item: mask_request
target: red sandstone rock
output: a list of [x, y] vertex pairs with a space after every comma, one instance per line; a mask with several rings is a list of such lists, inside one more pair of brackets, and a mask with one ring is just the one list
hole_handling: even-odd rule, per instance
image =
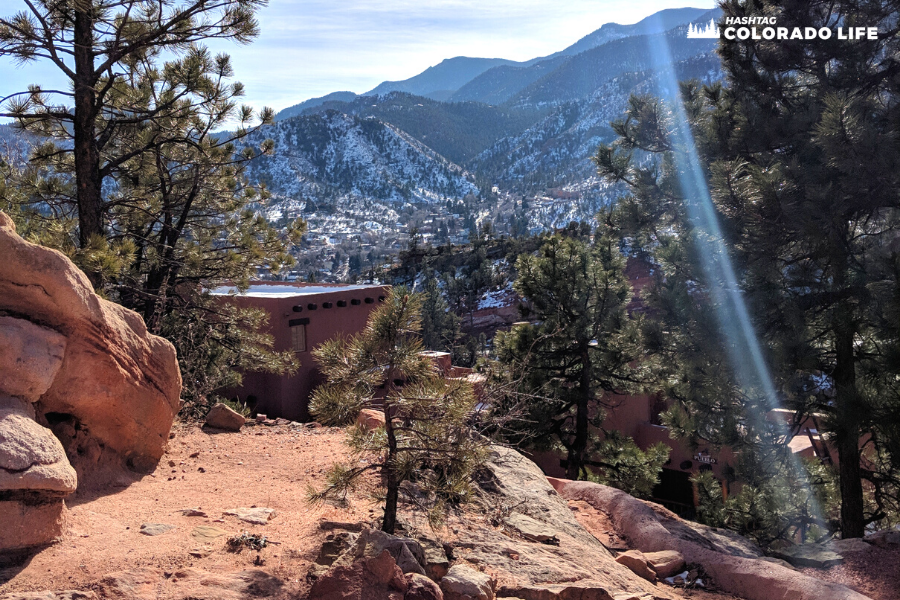
[[51, 431], [36, 422], [32, 405], [25, 400], [0, 396], [0, 492], [16, 491], [50, 493], [54, 496], [68, 494], [75, 491], [77, 483], [76, 473], [67, 460], [63, 447]]
[[66, 345], [66, 338], [52, 329], [40, 326], [23, 319], [5, 316], [0, 316], [0, 372], [4, 375], [0, 380], [0, 393], [22, 398], [31, 402], [37, 401], [50, 387], [62, 364]]
[[370, 409], [364, 409], [360, 411], [357, 420], [357, 424], [370, 431], [374, 430], [385, 425], [385, 418], [383, 413], [379, 411]]
[[26, 504], [15, 501], [0, 501], [0, 550], [9, 551], [40, 546], [56, 541], [62, 537], [66, 528], [66, 516], [65, 507], [61, 498], [47, 500], [38, 504]]
[[440, 582], [440, 587], [446, 600], [494, 600], [494, 583], [488, 575], [463, 565], [453, 565], [448, 573]]
[[156, 569], [144, 568], [117, 572], [106, 575], [100, 582], [101, 597], [105, 600], [157, 600], [161, 598], [201, 600], [244, 600], [248, 598], [265, 598], [278, 597], [283, 587], [283, 581], [261, 570], [248, 570], [230, 573], [214, 573], [192, 568], [179, 569], [169, 576]]
[[406, 576], [408, 587], [404, 600], [443, 600], [444, 596], [439, 586], [433, 581], [427, 577], [414, 573], [408, 573]]
[[[21, 319], [51, 330], [66, 339], [61, 363], [47, 390], [43, 379], [17, 373], [26, 383], [25, 396], [32, 396], [41, 390], [39, 412], [69, 415], [106, 451], [140, 470], [151, 469], [162, 455], [171, 425], [179, 406], [181, 380], [174, 348], [168, 341], [148, 333], [141, 317], [136, 313], [98, 297], [84, 274], [62, 253], [27, 242], [17, 235], [9, 217], [0, 212], [0, 304], [0, 311], [7, 311]], [[58, 344], [50, 343], [51, 352], [45, 356], [46, 338], [36, 353], [48, 364], [53, 365]], [[12, 376], [4, 362], [0, 361], [0, 381]]]
[[[736, 545], [731, 547], [723, 539], [717, 544], [712, 535], [702, 536], [694, 532], [678, 532], [688, 526], [682, 522], [663, 524], [663, 520], [654, 508], [622, 491], [595, 483], [547, 478], [553, 486], [564, 498], [584, 501], [610, 516], [618, 534], [625, 537], [642, 552], [656, 552], [666, 550], [675, 550], [682, 554], [687, 563], [701, 565], [718, 589], [737, 595], [748, 600], [770, 600], [774, 598], [789, 598], [793, 600], [868, 600], [867, 597], [844, 586], [816, 579], [746, 553], [745, 549]], [[697, 543], [702, 537], [704, 544]]]
[[314, 583], [308, 595], [309, 600], [403, 600], [408, 588], [407, 580], [388, 551], [384, 550], [377, 557], [360, 559], [348, 566], [335, 566], [330, 569]]
[[0, 596], [0, 600], [98, 600], [97, 595], [92, 591], [65, 590], [54, 592], [47, 591], [41, 592], [25, 592], [6, 594]]
[[655, 582], [658, 574], [648, 566], [648, 561], [640, 551], [634, 550], [629, 550], [616, 557], [616, 562], [625, 566], [637, 575], [651, 582]]
[[233, 410], [223, 403], [217, 403], [212, 408], [207, 415], [205, 425], [213, 428], [236, 432], [240, 430], [244, 425], [246, 420], [245, 417]]
[[686, 564], [683, 556], [676, 551], [666, 550], [666, 551], [643, 553], [643, 555], [649, 565], [656, 573], [657, 577], [662, 578], [670, 577], [683, 571]]

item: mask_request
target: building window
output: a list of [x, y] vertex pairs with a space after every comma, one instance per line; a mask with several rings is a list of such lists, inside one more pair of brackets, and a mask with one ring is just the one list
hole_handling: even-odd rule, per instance
[[295, 352], [306, 352], [306, 325], [301, 324], [291, 326], [291, 332], [292, 350]]

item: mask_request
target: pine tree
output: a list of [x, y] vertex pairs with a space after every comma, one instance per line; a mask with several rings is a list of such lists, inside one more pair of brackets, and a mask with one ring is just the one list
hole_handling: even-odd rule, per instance
[[546, 240], [536, 255], [522, 254], [515, 265], [519, 275], [514, 286], [528, 303], [529, 317], [538, 323], [519, 325], [506, 334], [498, 333], [496, 344], [499, 360], [514, 372], [523, 373], [522, 391], [534, 399], [528, 403], [529, 433], [540, 441], [554, 440], [567, 451], [567, 477], [574, 479], [588, 477], [587, 466], [593, 461], [599, 466], [612, 467], [611, 463], [600, 464], [592, 454], [603, 444], [596, 434], [602, 428], [604, 395], [622, 394], [639, 389], [649, 367], [644, 361], [640, 320], [629, 316], [626, 308], [633, 294], [625, 272], [625, 262], [604, 223], [593, 242], [583, 237], [572, 237], [556, 234]]
[[[822, 27], [863, 25], [880, 29], [879, 39], [784, 42], [753, 40], [723, 42], [719, 47], [729, 85], [683, 86], [682, 96], [726, 243], [739, 274], [739, 282], [782, 404], [794, 412], [796, 422], [813, 415], [839, 455], [842, 536], [861, 537], [867, 524], [897, 511], [900, 477], [900, 397], [896, 388], [898, 283], [900, 261], [895, 242], [898, 224], [900, 165], [897, 54], [897, 2], [812, 2], [787, 4], [762, 0], [750, 3], [731, 1], [722, 4], [725, 17], [773, 15], [780, 25]], [[701, 300], [709, 284], [700, 268], [694, 228], [684, 207], [697, 198], [683, 198], [678, 176], [687, 171], [674, 160], [671, 111], [648, 98], [633, 98], [627, 118], [613, 125], [620, 137], [615, 147], [601, 147], [596, 159], [606, 178], [628, 184], [633, 196], [623, 199], [623, 210], [639, 245], [654, 254], [667, 278], [658, 284], [655, 297], [661, 318], [660, 351], [671, 353], [673, 369], [669, 391], [685, 410], [686, 433], [763, 450], [763, 438], [777, 438], [749, 416], [772, 408], [757, 392], [734, 385], [733, 365], [728, 364], [709, 298]], [[647, 152], [659, 157], [649, 168], [639, 166], [635, 158]], [[785, 461], [785, 450], [772, 456]]]
[[438, 374], [431, 360], [421, 354], [423, 348], [420, 340], [422, 297], [399, 287], [393, 289], [371, 316], [365, 330], [353, 338], [330, 340], [313, 351], [327, 381], [313, 392], [309, 410], [320, 422], [338, 425], [351, 423], [363, 407], [380, 405], [385, 425], [372, 433], [360, 425], [351, 429], [348, 442], [356, 457], [368, 459], [362, 467], [358, 460], [334, 466], [329, 473], [324, 490], [309, 489], [312, 501], [343, 496], [357, 484], [362, 476], [371, 472], [379, 474], [385, 490], [382, 530], [392, 534], [396, 527], [400, 493], [406, 493], [414, 504], [427, 510], [431, 522], [438, 523], [448, 504], [466, 501], [475, 470], [483, 458], [484, 442], [469, 427], [468, 420], [476, 407], [472, 387], [463, 381], [445, 379]]
[[[242, 84], [227, 82], [232, 70], [226, 54], [212, 58], [201, 44], [206, 39], [228, 39], [248, 44], [259, 32], [253, 12], [265, 4], [265, 0], [226, 0], [216, 3], [194, 0], [81, 0], [70, 2], [35, 0], [11, 17], [0, 19], [0, 54], [22, 63], [43, 60], [55, 65], [70, 82], [70, 90], [48, 90], [38, 85], [8, 98], [6, 117], [12, 117], [19, 126], [61, 142], [42, 146], [34, 158], [62, 173], [71, 174], [74, 186], [52, 201], [67, 209], [65, 214], [77, 221], [77, 246], [82, 249], [103, 247], [114, 234], [107, 229], [120, 202], [109, 191], [132, 177], [136, 159], [162, 151], [166, 145], [204, 143], [223, 147], [229, 140], [214, 141], [208, 134], [234, 115], [234, 99], [243, 94]], [[100, 285], [99, 272], [88, 265], [87, 273], [95, 285]], [[241, 129], [252, 114], [247, 107], [241, 110]], [[264, 123], [272, 119], [271, 109], [262, 113]], [[170, 128], [171, 122], [191, 124]]]
[[[0, 55], [24, 62], [41, 59], [52, 61], [72, 82], [72, 91], [46, 91], [37, 86], [8, 98], [7, 108], [18, 126], [45, 139], [34, 148], [26, 170], [13, 174], [19, 193], [14, 199], [19, 218], [29, 224], [23, 231], [35, 241], [64, 251], [88, 274], [98, 292], [142, 314], [150, 330], [171, 340], [178, 350], [185, 378], [184, 395], [188, 412], [201, 413], [214, 389], [239, 382], [239, 368], [289, 373], [297, 363], [292, 353], [271, 353], [271, 340], [255, 332], [263, 317], [250, 311], [234, 310], [205, 297], [204, 289], [227, 281], [242, 288], [263, 267], [275, 272], [294, 261], [289, 251], [306, 228], [301, 219], [278, 231], [260, 214], [267, 197], [266, 188], [250, 186], [243, 175], [250, 159], [273, 148], [269, 139], [257, 150], [246, 148], [243, 139], [272, 119], [272, 110], [264, 109], [257, 124], [252, 109], [235, 105], [244, 88], [231, 80], [233, 73], [228, 55], [213, 55], [199, 42], [219, 37], [248, 43], [258, 31], [252, 13], [262, 2], [116, 2], [88, 1], [71, 3], [33, 2], [23, 12], [0, 21]], [[236, 125], [232, 134], [214, 133]]]
[[452, 352], [460, 337], [459, 318], [450, 310], [439, 285], [437, 275], [433, 269], [427, 268], [421, 273], [424, 280], [422, 315], [422, 337], [423, 345], [427, 350]]

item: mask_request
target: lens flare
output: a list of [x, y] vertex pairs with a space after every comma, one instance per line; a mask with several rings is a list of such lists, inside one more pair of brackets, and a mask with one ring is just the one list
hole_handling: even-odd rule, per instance
[[[767, 423], [767, 412], [782, 407], [758, 338], [755, 332], [731, 258], [727, 249], [695, 142], [679, 90], [679, 84], [667, 37], [663, 35], [648, 36], [648, 45], [657, 79], [657, 94], [670, 105], [675, 126], [671, 133], [679, 181], [688, 216], [694, 226], [695, 242], [707, 282], [707, 289], [715, 308], [719, 329], [728, 351], [728, 358], [741, 389], [745, 395], [762, 399], [763, 409], [757, 414], [747, 414], [743, 416], [758, 432], [774, 427], [774, 432], [786, 443], [792, 434], [781, 418]], [[786, 451], [795, 473], [804, 479], [798, 483], [809, 491], [809, 485], [797, 457]], [[816, 504], [811, 511], [817, 518], [821, 517], [821, 510]], [[815, 502], [814, 496], [810, 493], [811, 502]]]

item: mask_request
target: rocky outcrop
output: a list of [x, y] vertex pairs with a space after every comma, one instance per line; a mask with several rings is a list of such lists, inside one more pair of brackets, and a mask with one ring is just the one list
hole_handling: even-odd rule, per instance
[[385, 548], [375, 557], [362, 557], [347, 565], [336, 565], [314, 583], [308, 595], [309, 600], [404, 600], [409, 587], [409, 583], [389, 552]]
[[64, 497], [99, 470], [99, 465], [116, 466], [126, 465], [135, 470], [150, 470], [162, 455], [179, 402], [181, 381], [174, 349], [169, 342], [148, 333], [140, 315], [97, 297], [87, 279], [63, 254], [28, 242], [17, 235], [10, 219], [0, 212], [0, 424], [0, 547], [0, 551], [18, 550], [51, 542], [62, 534], [65, 526]]
[[748, 600], [769, 600], [773, 598], [790, 598], [794, 600], [868, 600], [865, 596], [846, 587], [813, 578], [763, 558], [759, 549], [740, 536], [685, 522], [665, 509], [639, 500], [619, 490], [591, 482], [551, 479], [554, 487], [566, 499], [583, 501], [609, 515], [618, 534], [627, 539], [634, 548], [646, 553], [674, 550], [678, 552], [688, 564], [701, 566], [719, 589]]
[[201, 600], [245, 600], [249, 598], [261, 598], [282, 597], [283, 581], [261, 570], [255, 569], [231, 573], [214, 573], [192, 568], [184, 568], [168, 573], [152, 568], [143, 568], [112, 573], [103, 577], [98, 586], [101, 599], [106, 600], [157, 600], [161, 598]]
[[551, 486], [538, 466], [514, 450], [493, 445], [480, 482], [477, 501], [486, 515], [492, 515], [488, 522], [469, 520], [466, 531], [459, 531], [459, 540], [452, 543], [454, 558], [450, 573], [460, 564], [492, 575], [495, 596], [533, 600], [564, 598], [640, 598], [645, 600], [675, 598], [672, 589], [643, 579], [616, 561], [610, 552], [578, 523], [567, 503]]
[[51, 425], [66, 422], [77, 431], [86, 430], [104, 452], [112, 453], [138, 470], [150, 470], [163, 454], [169, 430], [179, 407], [181, 380], [174, 348], [168, 341], [148, 333], [140, 315], [96, 296], [86, 276], [62, 253], [27, 242], [17, 235], [10, 218], [0, 213], [0, 312], [8, 318], [0, 326], [6, 336], [15, 338], [23, 355], [35, 358], [43, 373], [28, 363], [10, 363], [9, 352], [0, 357], [0, 381], [16, 381], [14, 388], [8, 391], [4, 382], [1, 392], [37, 401], [36, 412]]

